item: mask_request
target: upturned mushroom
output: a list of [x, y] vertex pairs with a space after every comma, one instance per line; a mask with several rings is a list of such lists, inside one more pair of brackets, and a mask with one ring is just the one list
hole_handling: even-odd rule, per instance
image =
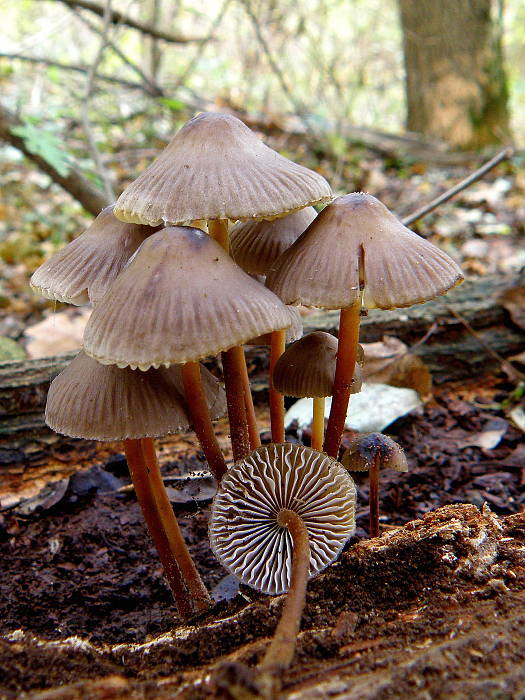
[[275, 690], [279, 682], [279, 673], [288, 667], [292, 660], [304, 604], [307, 580], [316, 575], [337, 558], [344, 545], [355, 529], [355, 487], [353, 481], [341, 465], [331, 458], [310, 448], [288, 443], [267, 445], [258, 449], [232, 467], [224, 478], [213, 503], [210, 524], [210, 539], [213, 552], [222, 564], [244, 583], [268, 594], [288, 593], [281, 617], [271, 643], [259, 668], [261, 685]]
[[[311, 447], [320, 451], [323, 443], [324, 429], [325, 398], [332, 395], [336, 367], [337, 339], [330, 334], [320, 331], [316, 331], [304, 336], [290, 345], [280, 357], [273, 370], [272, 380], [276, 390], [285, 395], [301, 398], [309, 397], [313, 398], [313, 416], [311, 434]], [[358, 347], [358, 359], [352, 380], [351, 393], [357, 393], [361, 390], [362, 378], [361, 366], [364, 358], [361, 346]]]
[[373, 433], [361, 434], [355, 437], [343, 455], [341, 462], [349, 471], [369, 471], [369, 481], [370, 537], [379, 537], [379, 469], [387, 467], [403, 473], [408, 471], [408, 464], [403, 449], [393, 440], [383, 433]]
[[50, 299], [79, 306], [91, 302], [95, 303], [100, 299], [144, 240], [157, 231], [159, 227], [123, 223], [113, 215], [114, 205], [110, 205], [103, 210], [83, 233], [52, 256], [35, 271], [31, 278], [31, 286], [34, 291]]
[[[334, 198], [329, 185], [321, 175], [289, 160], [267, 146], [241, 121], [232, 115], [208, 112], [199, 114], [182, 127], [159, 157], [132, 183], [128, 186], [117, 201], [115, 214], [124, 221], [153, 225], [166, 224], [187, 224], [197, 220], [206, 220], [210, 234], [229, 252], [228, 221], [246, 221], [277, 218], [314, 204], [322, 204]], [[247, 419], [254, 416], [252, 396], [247, 385], [246, 361], [242, 347], [233, 346], [222, 354], [230, 424], [239, 444], [249, 444]], [[274, 355], [284, 350], [284, 333], [278, 329], [272, 345]], [[244, 407], [237, 399], [244, 394]], [[252, 423], [251, 433], [258, 431]]]
[[335, 457], [338, 453], [347, 411], [351, 382], [356, 360], [361, 307], [391, 309], [423, 302], [445, 293], [463, 280], [462, 272], [455, 262], [441, 250], [408, 229], [375, 197], [364, 193], [353, 193], [338, 198], [324, 209], [301, 236], [278, 260], [268, 274], [266, 284], [287, 304], [301, 304], [329, 309], [340, 309], [339, 339], [332, 405], [324, 445], [324, 451]]
[[[243, 272], [214, 240], [198, 229], [187, 227], [168, 227], [150, 236], [142, 245], [132, 260], [96, 306], [85, 330], [84, 345], [86, 353], [103, 363], [143, 369], [181, 363], [186, 397], [193, 424], [213, 473], [219, 482], [226, 470], [226, 465], [213, 431], [200, 385], [197, 360], [243, 344], [250, 337], [288, 326], [290, 322], [287, 308], [274, 294]], [[234, 432], [235, 424], [231, 427], [234, 458], [239, 459], [250, 451], [249, 443], [242, 440], [243, 436]], [[244, 410], [243, 391], [234, 398], [236, 408]]]
[[[181, 371], [179, 367], [152, 369], [146, 372], [102, 365], [81, 352], [64, 371], [57, 376], [52, 383], [48, 394], [45, 417], [48, 425], [57, 432], [71, 436], [102, 441], [123, 441], [128, 464], [135, 489], [148, 529], [157, 549], [169, 584], [181, 616], [192, 614], [193, 604], [197, 610], [205, 610], [211, 602], [185, 544], [163, 484], [152, 438], [187, 429], [190, 423], [181, 389]], [[200, 366], [207, 401], [212, 416], [216, 418], [225, 413], [224, 394], [218, 382], [204, 367]]]

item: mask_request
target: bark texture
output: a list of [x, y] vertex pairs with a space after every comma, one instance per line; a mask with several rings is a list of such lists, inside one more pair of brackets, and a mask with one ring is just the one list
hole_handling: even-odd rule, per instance
[[500, 8], [499, 0], [399, 0], [403, 37], [406, 77], [407, 115], [407, 128], [427, 136], [443, 139], [453, 148], [474, 149], [493, 144], [508, 142], [510, 138], [507, 102], [508, 94], [503, 64], [501, 41], [501, 18], [497, 16]]

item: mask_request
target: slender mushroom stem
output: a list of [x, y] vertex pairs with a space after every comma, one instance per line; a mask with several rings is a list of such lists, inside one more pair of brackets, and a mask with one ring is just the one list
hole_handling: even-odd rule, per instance
[[157, 511], [163, 528], [167, 536], [171, 551], [175, 559], [185, 584], [192, 598], [197, 611], [203, 611], [211, 607], [211, 600], [207, 590], [204, 585], [186, 545], [169, 499], [162, 479], [154, 443], [151, 438], [145, 438], [141, 440], [144, 459], [152, 491], [157, 507]]
[[242, 459], [250, 453], [250, 443], [245, 405], [246, 397], [243, 366], [245, 362], [244, 350], [240, 345], [229, 349], [221, 354], [222, 359], [231, 438], [234, 461]]
[[369, 533], [371, 538], [379, 536], [379, 478], [380, 454], [375, 454], [372, 460], [369, 471], [369, 524], [370, 522]]
[[145, 463], [141, 440], [124, 440], [124, 448], [129, 469], [137, 498], [143, 513], [147, 526], [160, 558], [165, 574], [174, 597], [179, 614], [183, 617], [190, 617], [193, 612], [191, 602], [186, 592], [181, 574], [177, 564], [159, 513], [159, 508], [154, 495], [149, 473]]
[[246, 363], [243, 363], [243, 373], [244, 399], [250, 446], [251, 450], [253, 450], [261, 446], [260, 436], [256, 418], [255, 411], [251, 395], [251, 390]]
[[324, 421], [325, 397], [313, 397], [313, 417], [311, 429], [311, 448], [321, 451], [322, 449], [324, 433]]
[[194, 430], [198, 438], [208, 463], [210, 469], [219, 484], [227, 469], [226, 464], [213, 429], [202, 385], [200, 366], [198, 362], [189, 362], [181, 366], [181, 371], [184, 387], [184, 391]]
[[340, 317], [339, 335], [336, 368], [333, 390], [332, 404], [325, 437], [324, 452], [333, 458], [337, 458], [342, 435], [344, 428], [351, 390], [351, 386], [357, 357], [361, 305], [359, 300], [353, 306], [341, 310]]
[[271, 426], [272, 438], [272, 442], [279, 444], [285, 442], [284, 419], [284, 396], [275, 389], [273, 383], [273, 370], [279, 358], [283, 353], [285, 349], [286, 329], [271, 332], [270, 364], [269, 399]]
[[279, 672], [287, 669], [291, 663], [295, 652], [297, 637], [299, 631], [303, 609], [305, 604], [306, 589], [309, 575], [310, 557], [310, 548], [307, 528], [301, 518], [296, 512], [287, 509], [283, 509], [278, 513], [277, 520], [279, 527], [288, 527], [293, 543], [293, 551], [291, 583], [284, 605], [282, 613], [273, 638], [259, 667], [260, 674], [259, 681], [262, 690], [266, 692], [266, 697], [274, 697], [273, 693], [278, 692], [280, 683]]
[[[247, 374], [246, 360], [242, 346], [238, 346], [222, 353], [227, 403], [234, 460], [243, 459], [250, 451], [250, 439], [249, 432], [254, 430], [254, 425], [250, 429], [248, 423], [255, 415], [251, 391], [246, 391], [246, 384], [244, 378]], [[227, 218], [217, 220], [208, 220], [208, 229], [210, 236], [220, 244], [226, 252], [229, 252], [229, 243], [228, 222]]]

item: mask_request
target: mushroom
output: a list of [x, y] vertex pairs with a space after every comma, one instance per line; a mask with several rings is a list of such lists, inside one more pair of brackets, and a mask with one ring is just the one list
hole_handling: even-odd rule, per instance
[[[229, 114], [206, 112], [198, 115], [184, 125], [161, 154], [122, 194], [116, 204], [115, 215], [124, 221], [150, 224], [187, 224], [195, 220], [207, 220], [209, 233], [229, 252], [228, 221], [246, 221], [277, 218], [311, 205], [324, 203], [334, 198], [329, 185], [321, 175], [289, 160], [267, 146], [240, 120]], [[231, 430], [238, 445], [249, 445], [249, 435], [258, 433], [254, 420], [253, 402], [247, 379], [246, 361], [241, 347], [233, 346], [222, 354]], [[284, 349], [284, 333], [279, 329], [271, 351], [278, 356]], [[244, 406], [239, 400], [244, 396]]]
[[[194, 427], [215, 477], [219, 482], [227, 469], [211, 425], [201, 391], [197, 360], [243, 344], [250, 337], [288, 326], [290, 322], [288, 310], [276, 296], [241, 270], [215, 241], [199, 229], [184, 227], [168, 227], [150, 236], [94, 309], [85, 331], [84, 346], [86, 353], [103, 363], [147, 369], [152, 366], [181, 364], [186, 396]], [[239, 459], [249, 452], [249, 446], [235, 430], [235, 422], [231, 427], [234, 458]], [[239, 396], [227, 396], [229, 412], [244, 409], [244, 394], [242, 390]]]
[[[308, 397], [313, 397], [313, 413], [311, 447], [317, 450], [323, 449], [325, 397], [332, 395], [336, 366], [337, 338], [320, 330], [309, 334], [289, 345], [274, 367], [272, 380], [276, 390], [285, 395], [303, 398]], [[361, 346], [358, 346], [359, 352], [358, 359], [352, 380], [351, 393], [357, 393], [361, 390], [362, 376], [361, 367], [364, 357]]]
[[349, 471], [369, 471], [369, 481], [370, 537], [379, 537], [379, 469], [387, 467], [403, 473], [408, 471], [407, 461], [403, 450], [395, 441], [383, 434], [375, 432], [358, 435], [353, 440], [343, 456], [341, 462]]
[[91, 302], [95, 303], [99, 300], [144, 240], [158, 229], [142, 225], [124, 223], [113, 216], [114, 205], [110, 205], [103, 210], [83, 233], [52, 256], [35, 271], [31, 279], [31, 286], [33, 290], [50, 299], [79, 306]]
[[353, 193], [338, 198], [321, 212], [308, 228], [278, 260], [267, 275], [266, 284], [287, 304], [301, 304], [329, 309], [340, 309], [339, 339], [332, 405], [324, 445], [324, 451], [335, 457], [338, 453], [347, 411], [351, 381], [356, 361], [361, 307], [389, 309], [421, 303], [442, 294], [462, 281], [463, 276], [459, 267], [448, 255], [407, 228], [375, 197], [364, 193]]
[[[190, 423], [183, 396], [179, 392], [181, 381], [180, 367], [152, 369], [145, 372], [102, 365], [81, 352], [64, 371], [55, 378], [49, 389], [45, 416], [46, 422], [54, 431], [74, 437], [104, 441], [122, 440], [137, 497], [181, 615], [186, 616], [192, 613], [192, 606], [186, 592], [188, 590], [197, 610], [204, 610], [210, 605], [210, 599], [185, 544], [163, 484], [152, 438], [188, 428]], [[225, 413], [224, 394], [218, 382], [204, 367], [200, 366], [206, 398], [210, 405], [211, 414], [216, 417]]]

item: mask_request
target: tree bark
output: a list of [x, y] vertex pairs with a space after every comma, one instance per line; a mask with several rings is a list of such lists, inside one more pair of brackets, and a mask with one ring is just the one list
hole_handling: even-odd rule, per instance
[[508, 142], [510, 138], [509, 119], [507, 104], [508, 94], [502, 54], [500, 20], [496, 15], [499, 4], [497, 0], [399, 0], [402, 29], [406, 75], [407, 127], [426, 136], [444, 139], [451, 147], [461, 149], [475, 149], [489, 145]]
[[99, 190], [77, 170], [71, 167], [66, 175], [62, 175], [49, 163], [40, 156], [31, 152], [27, 147], [24, 139], [11, 132], [14, 127], [21, 126], [22, 122], [11, 112], [0, 104], [0, 138], [18, 149], [34, 162], [39, 168], [45, 172], [58, 184], [78, 201], [89, 212], [96, 217], [102, 209], [110, 203], [103, 192]]

